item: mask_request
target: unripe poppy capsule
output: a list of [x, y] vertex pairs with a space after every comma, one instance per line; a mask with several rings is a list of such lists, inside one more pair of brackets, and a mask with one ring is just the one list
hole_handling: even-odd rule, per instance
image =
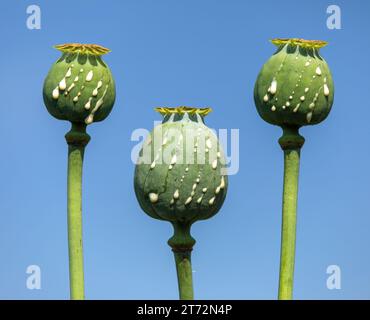
[[100, 57], [111, 50], [98, 45], [88, 44], [66, 44], [54, 46], [64, 54], [53, 64], [44, 82], [43, 93], [44, 102], [50, 114], [58, 119], [70, 121], [76, 123], [85, 123], [86, 125], [103, 120], [108, 116], [113, 106], [115, 99], [115, 84], [110, 69]]
[[199, 220], [208, 219], [217, 213], [222, 206], [226, 196], [228, 184], [225, 165], [225, 157], [215, 134], [204, 123], [204, 117], [212, 110], [208, 108], [201, 108], [179, 107], [175, 108], [157, 108], [164, 118], [162, 124], [156, 126], [144, 143], [136, 166], [134, 181], [135, 192], [138, 202], [145, 213], [154, 218], [168, 221], [174, 226], [174, 235], [167, 241], [174, 253], [178, 278], [179, 293], [180, 299], [193, 299], [191, 252], [196, 240], [191, 235], [190, 230], [193, 223]]
[[152, 217], [165, 220], [193, 223], [195, 221], [208, 218], [217, 213], [223, 204], [227, 190], [227, 180], [224, 155], [216, 136], [203, 122], [204, 117], [210, 110], [209, 108], [199, 109], [184, 107], [177, 108], [156, 108], [164, 117], [163, 123], [157, 126], [144, 143], [141, 153], [142, 160], [136, 165], [135, 176], [135, 190], [137, 198], [143, 210]]
[[284, 179], [283, 194], [281, 251], [279, 285], [279, 299], [293, 299], [293, 287], [295, 251], [297, 204], [300, 151], [306, 139], [299, 134], [300, 127], [319, 123], [327, 117], [332, 107], [334, 96], [334, 89], [332, 77], [327, 62], [319, 55], [319, 49], [328, 43], [321, 41], [314, 41], [292, 38], [294, 39], [275, 39], [271, 41], [279, 48], [264, 65], [257, 78], [254, 91], [254, 99], [257, 110], [262, 119], [271, 124], [280, 126], [283, 130], [283, 135], [278, 141], [284, 153]]
[[324, 120], [328, 115], [332, 107], [334, 95], [334, 89], [332, 77], [327, 63], [319, 53], [319, 49], [327, 44], [325, 41], [317, 41], [298, 39], [275, 39], [271, 42], [279, 47], [277, 50], [262, 68], [255, 83], [254, 96], [255, 103], [259, 114], [265, 121], [275, 125], [297, 127], [316, 124]]
[[54, 46], [64, 54], [52, 65], [44, 82], [43, 91], [43, 98], [47, 109], [51, 115], [60, 120], [66, 120], [71, 122], [71, 129], [65, 136], [68, 146], [67, 207], [70, 288], [71, 299], [84, 299], [84, 281], [82, 235], [82, 172], [85, 147], [91, 139], [86, 130], [88, 124], [103, 120], [109, 115], [115, 100], [115, 84], [110, 70], [100, 57], [110, 50], [98, 45], [88, 44], [74, 44], [74, 43]]

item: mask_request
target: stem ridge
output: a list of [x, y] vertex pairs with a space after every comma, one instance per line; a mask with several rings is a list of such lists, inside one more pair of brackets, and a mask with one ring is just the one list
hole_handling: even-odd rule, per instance
[[86, 129], [86, 124], [82, 123], [72, 123], [71, 129], [65, 136], [66, 141], [68, 145], [78, 147], [85, 147], [89, 142], [91, 138], [89, 134], [87, 134]]
[[282, 137], [280, 137], [278, 141], [283, 151], [284, 150], [293, 150], [297, 149], [300, 150], [304, 144], [305, 140], [304, 137], [299, 134], [299, 128], [297, 127], [292, 127], [284, 126], [283, 129], [283, 133]]

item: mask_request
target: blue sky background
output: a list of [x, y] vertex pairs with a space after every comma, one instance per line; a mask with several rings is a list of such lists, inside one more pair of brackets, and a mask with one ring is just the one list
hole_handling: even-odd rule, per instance
[[[370, 64], [370, 1], [205, 1], [172, 1], [168, 0], [146, 1], [7, 1], [1, 2], [0, 30], [2, 46], [0, 87], [1, 97], [0, 133], [1, 141], [0, 174], [0, 298], [41, 299], [67, 299], [69, 295], [66, 211], [66, 185], [67, 147], [63, 136], [69, 129], [69, 124], [52, 118], [45, 109], [42, 99], [42, 83], [51, 65], [60, 56], [52, 45], [69, 42], [98, 43], [113, 50], [105, 58], [116, 78], [117, 100], [109, 119], [88, 127], [92, 139], [86, 150], [83, 187], [83, 209], [86, 295], [90, 299], [176, 299], [178, 295], [175, 268], [172, 253], [166, 242], [173, 232], [169, 224], [149, 218], [140, 210], [133, 192], [133, 166], [130, 155], [136, 143], [129, 139], [136, 128], [152, 129], [154, 120], [161, 120], [152, 107], [165, 105], [213, 106], [214, 112], [207, 117], [207, 124], [214, 128], [240, 128], [240, 169], [238, 174], [230, 177], [228, 195], [222, 210], [214, 218], [193, 225], [193, 236], [198, 240], [193, 252], [195, 297], [206, 299], [275, 299], [277, 295], [279, 265], [283, 156], [277, 141], [282, 131], [262, 121], [256, 112], [253, 101], [253, 85], [260, 68], [275, 50], [268, 40], [275, 37], [296, 37], [327, 40], [331, 44], [320, 51], [331, 67], [335, 83], [335, 102], [329, 118], [322, 124], [300, 130], [307, 140], [302, 152], [299, 198], [295, 287], [295, 299], [370, 299], [370, 123], [370, 108], [367, 104]], [[335, 3], [342, 8], [342, 30], [329, 30], [326, 26], [326, 7]], [[29, 30], [26, 26], [26, 6], [38, 4], [42, 11], [42, 30]], [[33, 264], [40, 265], [42, 273], [42, 290], [26, 289], [26, 267]], [[342, 273], [342, 290], [326, 289], [326, 268], [333, 264], [340, 266]]]

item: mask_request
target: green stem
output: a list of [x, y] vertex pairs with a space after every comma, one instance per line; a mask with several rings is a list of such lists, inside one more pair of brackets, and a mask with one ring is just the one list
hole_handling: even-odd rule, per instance
[[82, 124], [72, 123], [71, 129], [65, 136], [68, 146], [68, 179], [67, 184], [68, 192], [68, 234], [69, 256], [70, 295], [72, 300], [80, 300], [84, 299], [84, 282], [83, 259], [82, 230], [82, 172], [84, 152], [85, 147], [91, 138], [86, 132], [86, 125]]
[[304, 138], [299, 135], [298, 128], [293, 128], [283, 127], [283, 136], [279, 139], [279, 143], [284, 152], [284, 177], [283, 198], [282, 221], [281, 250], [280, 265], [279, 288], [278, 298], [281, 300], [290, 300], [293, 296], [293, 285], [294, 273], [295, 253], [296, 231], [296, 216], [297, 206], [298, 184], [300, 157], [300, 150], [304, 143]]
[[169, 239], [168, 244], [171, 246], [174, 253], [175, 260], [177, 273], [179, 294], [179, 298], [182, 300], [194, 300], [193, 288], [192, 275], [191, 256], [191, 252], [195, 241], [191, 236], [190, 232], [191, 224], [185, 224], [178, 222], [173, 222], [174, 230], [174, 235]]

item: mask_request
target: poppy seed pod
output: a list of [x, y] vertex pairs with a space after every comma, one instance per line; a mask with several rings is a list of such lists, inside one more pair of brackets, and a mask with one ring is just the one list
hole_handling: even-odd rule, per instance
[[293, 287], [295, 256], [298, 185], [300, 158], [300, 153], [305, 140], [299, 133], [300, 127], [319, 123], [327, 117], [332, 107], [334, 96], [334, 90], [332, 77], [328, 65], [319, 53], [319, 49], [328, 43], [321, 41], [314, 41], [299, 39], [273, 39], [273, 43], [278, 46], [278, 50], [264, 65], [257, 78], [254, 91], [254, 98], [256, 107], [261, 117], [269, 123], [280, 126], [283, 130], [283, 135], [279, 138], [279, 143], [284, 153], [284, 171], [283, 194], [281, 238], [280, 268], [278, 297], [285, 300], [293, 298]]
[[298, 39], [273, 39], [272, 43], [278, 46], [278, 50], [272, 56], [264, 65], [261, 70], [255, 83], [254, 96], [255, 103], [259, 114], [266, 121], [274, 125], [298, 127], [316, 124], [324, 120], [328, 115], [332, 107], [334, 95], [334, 90], [332, 77], [328, 66], [325, 60], [319, 55], [319, 49], [327, 44], [325, 41], [317, 41]]
[[54, 46], [64, 54], [53, 64], [44, 82], [43, 93], [44, 102], [50, 114], [59, 119], [64, 120], [68, 120], [75, 123], [82, 123], [89, 124], [104, 120], [109, 114], [114, 104], [115, 98], [115, 84], [110, 69], [103, 61], [101, 56], [109, 52], [110, 50], [98, 45], [86, 44], [66, 44]]
[[168, 242], [174, 252], [178, 278], [180, 299], [193, 299], [192, 274], [190, 254], [195, 241], [190, 234], [191, 225], [196, 221], [210, 218], [219, 211], [224, 201], [227, 192], [228, 182], [225, 165], [225, 157], [215, 134], [204, 123], [204, 116], [211, 112], [210, 108], [199, 109], [184, 107], [176, 108], [156, 108], [164, 117], [162, 124], [158, 125], [144, 142], [135, 171], [134, 184], [136, 197], [143, 211], [154, 218], [171, 222], [174, 228], [174, 234]]
[[137, 164], [135, 172], [135, 190], [137, 198], [143, 210], [149, 215], [157, 219], [190, 223], [211, 217], [218, 212], [224, 201], [227, 189], [227, 175], [223, 174], [225, 159], [216, 136], [203, 122], [203, 118], [211, 109], [198, 109], [179, 107], [181, 108], [157, 108], [164, 117], [163, 123], [156, 127], [144, 143], [144, 147], [150, 150], [151, 161]]
[[110, 70], [102, 60], [100, 56], [110, 51], [105, 48], [97, 45], [79, 44], [56, 45], [57, 49], [63, 52], [62, 56], [51, 68], [44, 82], [43, 91], [43, 98], [47, 109], [51, 115], [60, 120], [67, 120], [71, 122], [71, 129], [65, 136], [68, 147], [67, 199], [69, 264], [70, 292], [71, 299], [85, 299], [84, 283], [82, 221], [82, 176], [85, 148], [91, 139], [86, 130], [89, 124], [105, 119], [112, 109], [115, 99], [115, 85]]

